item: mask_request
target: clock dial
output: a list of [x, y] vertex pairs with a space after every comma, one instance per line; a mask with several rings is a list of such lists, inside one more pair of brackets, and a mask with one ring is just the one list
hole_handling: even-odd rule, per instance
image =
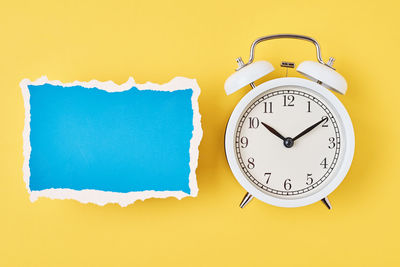
[[302, 198], [320, 190], [330, 181], [339, 167], [342, 154], [342, 127], [337, 114], [333, 107], [320, 95], [306, 88], [297, 86], [285, 86], [266, 91], [254, 99], [244, 110], [239, 118], [235, 134], [234, 149], [238, 163], [243, 174], [254, 186], [263, 192], [281, 198]]

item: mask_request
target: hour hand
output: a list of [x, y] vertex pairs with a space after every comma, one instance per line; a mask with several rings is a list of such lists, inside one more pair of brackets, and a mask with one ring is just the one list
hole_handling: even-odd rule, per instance
[[270, 126], [263, 122], [261, 122], [264, 127], [265, 127], [273, 134], [284, 141], [285, 141], [285, 137], [283, 137], [280, 133]]

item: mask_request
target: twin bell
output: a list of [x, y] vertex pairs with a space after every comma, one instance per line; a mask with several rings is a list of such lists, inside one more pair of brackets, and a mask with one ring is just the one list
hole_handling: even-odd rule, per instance
[[270, 35], [259, 38], [252, 43], [250, 53], [250, 57], [248, 63], [244, 64], [241, 58], [236, 59], [240, 67], [225, 81], [225, 90], [228, 96], [229, 95], [250, 84], [253, 88], [255, 87], [254, 82], [274, 71], [273, 65], [269, 62], [264, 60], [256, 61], [254, 63], [254, 49], [257, 44], [264, 41], [275, 39], [284, 38], [299, 39], [308, 41], [314, 43], [317, 51], [317, 61], [305, 61], [299, 64], [296, 70], [307, 78], [331, 90], [333, 90], [341, 94], [345, 94], [347, 89], [347, 83], [343, 76], [341, 75], [332, 67], [334, 60], [332, 57], [326, 64], [321, 58], [320, 47], [316, 40], [308, 36], [291, 34], [280, 34], [276, 35]]

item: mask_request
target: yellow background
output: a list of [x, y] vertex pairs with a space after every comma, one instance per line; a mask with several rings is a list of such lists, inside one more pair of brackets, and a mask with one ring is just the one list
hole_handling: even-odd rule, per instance
[[[399, 76], [400, 24], [397, 1], [208, 1], [35, 1], [27, 2], [2, 0], [0, 7], [0, 238], [0, 266], [270, 266], [399, 266], [400, 211], [399, 206], [400, 175], [399, 166], [400, 137], [399, 114], [400, 99]], [[164, 84], [177, 75], [196, 78], [203, 91], [199, 99], [204, 135], [200, 148], [198, 183], [200, 190], [198, 197], [179, 200], [172, 198], [140, 201], [125, 208], [112, 204], [102, 207], [91, 204], [85, 205], [73, 200], [52, 200], [43, 198], [31, 204], [22, 176], [22, 133], [24, 121], [24, 108], [19, 82], [24, 78], [36, 79], [43, 75], [63, 82], [96, 80], [123, 83], [132, 75], [139, 84], [148, 81]], [[251, 42], [257, 37], [274, 33], [299, 33], [315, 37], [321, 44], [323, 58], [336, 57], [335, 68], [348, 80], [349, 88], [346, 96], [339, 96], [353, 120], [356, 136], [356, 151], [351, 169], [345, 180], [330, 197], [334, 209], [330, 212], [320, 203], [296, 209], [277, 208], [254, 199], [243, 211], [237, 206], [245, 192], [234, 179], [224, 157], [223, 146], [224, 127], [234, 106], [249, 88], [230, 96], [224, 94], [223, 83], [236, 67], [235, 57], [241, 56], [247, 61]], [[315, 50], [312, 45], [294, 40], [282, 40], [262, 44], [257, 48], [256, 59], [267, 59], [278, 68], [269, 78], [281, 77], [285, 72], [278, 67], [281, 60], [296, 61], [315, 60]], [[292, 69], [288, 75], [296, 75]]]

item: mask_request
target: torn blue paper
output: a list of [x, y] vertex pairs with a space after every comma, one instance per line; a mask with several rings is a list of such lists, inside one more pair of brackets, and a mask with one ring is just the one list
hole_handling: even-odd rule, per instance
[[25, 79], [21, 83], [25, 105], [24, 149], [24, 178], [33, 201], [42, 196], [61, 199], [72, 198], [84, 203], [90, 202], [98, 204], [115, 203], [125, 206], [139, 199], [173, 197], [197, 196], [198, 191], [195, 171], [197, 166], [198, 150], [202, 135], [198, 105], [199, 88], [195, 80], [179, 77], [164, 85], [148, 83], [138, 86], [131, 77], [124, 85], [117, 85], [112, 82], [101, 82], [95, 81], [64, 84], [58, 81], [49, 81], [44, 77], [34, 82]]

